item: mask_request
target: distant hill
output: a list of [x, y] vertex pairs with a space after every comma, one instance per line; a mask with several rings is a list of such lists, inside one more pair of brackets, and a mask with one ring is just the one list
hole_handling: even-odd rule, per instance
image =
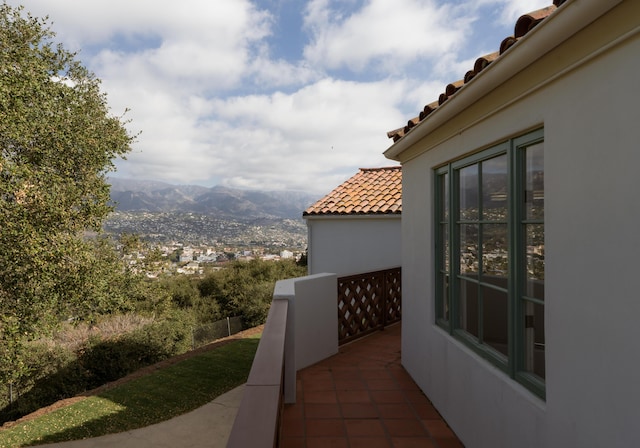
[[275, 218], [294, 219], [301, 218], [304, 210], [318, 200], [320, 196], [298, 191], [258, 191], [234, 189], [220, 186], [210, 188], [193, 185], [176, 185], [154, 181], [113, 178], [109, 180], [111, 187], [111, 199], [117, 211], [166, 212], [189, 212], [216, 216], [220, 218]]

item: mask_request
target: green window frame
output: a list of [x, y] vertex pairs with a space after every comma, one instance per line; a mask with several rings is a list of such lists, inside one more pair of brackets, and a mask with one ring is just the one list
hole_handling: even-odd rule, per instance
[[435, 214], [435, 307], [437, 324], [540, 397], [545, 398], [544, 273], [544, 131], [538, 129], [434, 169]]

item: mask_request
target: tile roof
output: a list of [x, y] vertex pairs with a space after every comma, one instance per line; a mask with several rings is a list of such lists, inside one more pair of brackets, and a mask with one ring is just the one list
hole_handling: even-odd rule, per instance
[[401, 214], [402, 198], [402, 172], [400, 166], [378, 168], [361, 168], [359, 172], [339, 186], [327, 195], [305, 210], [302, 216], [345, 215], [364, 215]]
[[500, 43], [499, 51], [483, 56], [477, 59], [472, 70], [467, 71], [463, 79], [450, 83], [445, 87], [445, 91], [440, 95], [438, 100], [426, 105], [417, 117], [410, 119], [407, 124], [403, 127], [387, 132], [388, 137], [393, 139], [394, 143], [401, 139], [413, 128], [429, 116], [432, 112], [436, 110], [477, 75], [494, 61], [499, 58], [514, 44], [542, 21], [550, 15], [561, 5], [568, 0], [553, 0], [553, 5], [522, 15], [515, 24], [514, 35], [506, 38]]

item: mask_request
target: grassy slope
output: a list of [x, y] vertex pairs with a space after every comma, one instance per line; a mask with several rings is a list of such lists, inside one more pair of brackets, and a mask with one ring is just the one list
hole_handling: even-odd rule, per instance
[[75, 440], [144, 427], [179, 415], [204, 405], [223, 393], [245, 382], [247, 378], [259, 340], [257, 337], [234, 341], [212, 350], [120, 385], [55, 411], [0, 431], [0, 448], [6, 448]]

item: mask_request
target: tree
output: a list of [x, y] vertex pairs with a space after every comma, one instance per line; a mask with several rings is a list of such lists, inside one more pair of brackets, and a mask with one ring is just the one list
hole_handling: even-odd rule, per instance
[[35, 18], [22, 9], [2, 4], [0, 8], [0, 382], [16, 380], [21, 374], [20, 350], [23, 344], [52, 326], [71, 309], [91, 298], [93, 276], [103, 270], [87, 267], [100, 262], [83, 236], [85, 230], [100, 230], [104, 218], [111, 212], [106, 174], [115, 169], [113, 159], [126, 155], [135, 137], [129, 134], [121, 117], [110, 116], [105, 95], [100, 92], [100, 81], [76, 60], [76, 55], [53, 43], [55, 35], [49, 28], [48, 19]]
[[218, 303], [222, 316], [242, 316], [244, 325], [248, 327], [259, 325], [265, 322], [273, 296], [274, 288], [276, 281], [288, 278], [295, 278], [306, 274], [306, 269], [298, 266], [292, 260], [283, 260], [274, 262], [255, 259], [247, 262], [241, 261], [232, 261], [223, 270], [211, 272], [198, 282], [198, 288], [203, 301], [213, 300]]

